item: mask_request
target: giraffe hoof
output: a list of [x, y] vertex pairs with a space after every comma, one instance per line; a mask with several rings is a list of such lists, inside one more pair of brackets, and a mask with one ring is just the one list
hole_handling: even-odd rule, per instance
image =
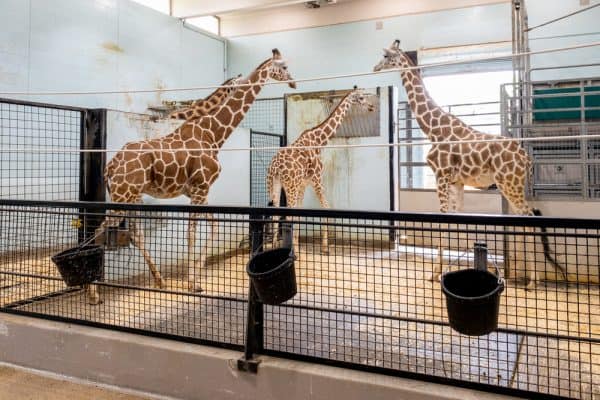
[[164, 289], [167, 287], [167, 284], [165, 280], [161, 277], [161, 278], [155, 281], [155, 284], [157, 288]]
[[534, 290], [536, 289], [537, 285], [536, 281], [534, 280], [529, 280], [528, 284], [526, 285], [525, 290], [529, 291]]
[[190, 292], [194, 292], [199, 293], [203, 292], [203, 290], [200, 284], [196, 282], [192, 283], [191, 281], [188, 285], [188, 289]]
[[89, 304], [92, 305], [99, 305], [103, 303], [103, 301], [98, 297], [90, 297], [88, 301]]

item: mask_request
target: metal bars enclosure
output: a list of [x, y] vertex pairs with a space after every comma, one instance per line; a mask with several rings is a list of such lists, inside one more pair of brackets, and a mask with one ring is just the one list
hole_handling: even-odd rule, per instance
[[0, 99], [0, 175], [0, 198], [32, 200], [53, 200], [74, 201], [79, 200], [80, 180], [80, 153], [83, 131], [84, 109], [16, 100]]
[[[599, 281], [600, 221], [536, 217], [486, 216], [284, 209], [43, 202], [0, 200], [0, 306], [2, 311], [75, 322], [243, 350], [247, 331], [248, 280], [245, 269], [250, 256], [248, 242], [256, 251], [280, 245], [273, 241], [274, 217], [285, 218], [299, 235], [296, 269], [299, 294], [281, 306], [262, 306], [260, 331], [252, 332], [257, 341], [252, 348], [260, 353], [441, 382], [537, 398], [559, 396], [591, 400], [599, 388], [600, 352], [600, 300]], [[448, 326], [445, 305], [439, 282], [428, 280], [439, 260], [438, 248], [444, 248], [443, 271], [472, 267], [474, 242], [485, 242], [489, 250], [488, 266], [512, 277], [501, 297], [499, 329], [488, 336], [470, 337], [458, 334]], [[49, 256], [78, 244], [74, 221], [101, 218], [118, 212], [125, 217], [124, 229], [142, 234], [138, 242], [104, 251], [104, 279], [96, 285], [103, 303], [90, 306], [85, 289], [65, 286]], [[545, 235], [552, 254], [566, 270], [568, 282], [546, 261], [541, 238]], [[156, 287], [139, 242], [156, 265], [164, 280], [163, 288]], [[198, 251], [188, 250], [188, 223], [197, 220]], [[534, 289], [526, 291], [524, 279], [536, 270], [540, 281]], [[200, 281], [203, 291], [190, 292], [187, 285], [190, 274]], [[326, 252], [320, 245], [326, 228], [330, 237]], [[206, 266], [196, 263], [201, 253], [208, 256]], [[505, 253], [510, 259], [510, 271], [506, 270]], [[403, 242], [390, 242], [390, 237], [402, 238]], [[91, 226], [84, 236], [93, 235]]]
[[[250, 152], [250, 206], [263, 207], [267, 206], [270, 200], [269, 193], [267, 194], [266, 179], [270, 162], [278, 150], [267, 149], [263, 150], [254, 150]], [[253, 148], [270, 148], [285, 146], [285, 137], [278, 134], [269, 133], [250, 130], [250, 146]]]

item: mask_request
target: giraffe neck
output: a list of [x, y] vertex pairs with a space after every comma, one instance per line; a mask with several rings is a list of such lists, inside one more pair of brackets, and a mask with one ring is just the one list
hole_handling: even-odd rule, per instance
[[269, 71], [272, 64], [272, 60], [268, 60], [262, 64], [250, 74], [247, 78], [240, 81], [243, 86], [238, 86], [234, 93], [228, 99], [218, 110], [210, 115], [204, 117], [199, 121], [209, 118], [212, 126], [215, 126], [210, 130], [213, 132], [215, 145], [220, 148], [241, 122], [252, 104], [269, 78]]
[[204, 99], [194, 101], [191, 106], [173, 112], [168, 115], [168, 119], [180, 119], [189, 120], [199, 118], [210, 113], [210, 112], [214, 110], [223, 102], [230, 92], [231, 89], [227, 87], [220, 87]]
[[407, 69], [415, 66], [405, 53], [401, 53], [402, 57], [402, 67], [401, 76], [403, 84], [407, 94], [410, 107], [421, 129], [430, 141], [442, 141], [446, 139], [443, 134], [444, 130], [438, 129], [441, 125], [440, 117], [445, 116], [449, 117], [451, 121], [457, 118], [441, 109], [431, 97], [427, 91], [419, 71], [414, 69], [408, 70]]
[[351, 91], [339, 103], [325, 120], [319, 125], [317, 127], [306, 132], [306, 137], [302, 138], [304, 134], [299, 138], [302, 140], [302, 144], [308, 144], [316, 146], [325, 146], [334, 135], [341, 124], [351, 105], [350, 99]]

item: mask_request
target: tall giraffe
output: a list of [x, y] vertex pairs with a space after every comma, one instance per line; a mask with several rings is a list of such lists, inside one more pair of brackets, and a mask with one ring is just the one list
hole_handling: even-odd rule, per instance
[[[296, 86], [279, 51], [274, 48], [272, 57], [263, 62], [246, 78], [241, 81], [235, 91], [219, 109], [197, 119], [187, 121], [170, 134], [160, 138], [127, 143], [107, 164], [105, 171], [105, 177], [112, 202], [124, 203], [141, 203], [142, 194], [147, 194], [157, 198], [171, 198], [184, 195], [190, 198], [191, 204], [200, 205], [206, 204], [210, 187], [220, 174], [221, 168], [218, 159], [218, 153], [223, 144], [242, 120], [264, 85], [270, 79], [287, 82], [292, 89]], [[199, 214], [192, 214], [188, 226], [188, 251], [190, 262], [188, 269], [188, 289], [194, 291], [201, 290], [198, 271], [199, 267], [205, 265], [208, 246], [214, 231], [203, 241], [200, 258], [196, 259], [196, 230]], [[140, 250], [149, 268], [158, 287], [165, 287], [165, 282], [145, 246], [144, 234], [133, 219], [130, 223], [133, 244]], [[104, 221], [103, 226], [117, 226], [127, 215], [115, 212]], [[90, 303], [96, 304], [100, 301], [95, 285], [90, 285]]]
[[[481, 188], [486, 188], [495, 184], [516, 213], [522, 215], [541, 215], [539, 211], [530, 207], [525, 198], [526, 179], [531, 175], [533, 163], [526, 151], [522, 148], [517, 140], [493, 142], [489, 140], [495, 137], [478, 131], [438, 106], [428, 93], [419, 72], [412, 61], [400, 48], [400, 41], [396, 39], [390, 47], [384, 50], [383, 59], [374, 67], [374, 71], [401, 68], [401, 78], [408, 97], [409, 105], [422, 131], [433, 144], [426, 158], [428, 164], [435, 174], [441, 213], [462, 211], [465, 185]], [[565, 271], [551, 255], [547, 237], [542, 235], [544, 253], [549, 262], [566, 277]], [[540, 281], [536, 268], [529, 268], [527, 273], [529, 279], [528, 288], [533, 288]], [[442, 251], [440, 247], [437, 264], [430, 280], [437, 280], [441, 272]], [[484, 140], [488, 142], [462, 143], [443, 143], [436, 145], [435, 142], [457, 142], [474, 140]]]
[[241, 74], [223, 82], [215, 91], [208, 96], [206, 98], [192, 101], [190, 105], [173, 111], [166, 116], [166, 119], [179, 119], [188, 121], [194, 119], [196, 119], [209, 114], [217, 110], [230, 95], [234, 93], [236, 89], [236, 85], [240, 83]]
[[[279, 207], [281, 190], [283, 188], [286, 195], [286, 199], [288, 207], [297, 207], [302, 205], [305, 191], [308, 185], [312, 186], [322, 207], [329, 208], [329, 204], [325, 196], [322, 182], [323, 166], [321, 158], [321, 148], [302, 148], [306, 146], [325, 146], [335, 134], [351, 106], [356, 105], [373, 112], [374, 106], [367, 100], [367, 96], [362, 89], [355, 89], [346, 94], [325, 120], [315, 127], [305, 130], [289, 147], [279, 150], [270, 163], [267, 176], [267, 190], [270, 197], [272, 206]], [[321, 248], [323, 253], [328, 253], [328, 235], [326, 224], [323, 228]], [[294, 229], [294, 242], [295, 253], [298, 254], [298, 229]], [[276, 231], [273, 237], [273, 242], [277, 240]]]

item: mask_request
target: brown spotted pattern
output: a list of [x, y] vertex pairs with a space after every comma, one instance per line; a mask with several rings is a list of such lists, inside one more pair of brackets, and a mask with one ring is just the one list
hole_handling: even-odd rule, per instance
[[[160, 138], [127, 143], [106, 165], [105, 176], [111, 200], [120, 203], [140, 203], [143, 193], [158, 198], [171, 198], [183, 195], [189, 197], [192, 204], [206, 204], [210, 187], [218, 177], [222, 167], [218, 160], [218, 152], [226, 140], [243, 119], [264, 84], [270, 79], [285, 81], [292, 79], [278, 50], [274, 49], [272, 58], [265, 61], [246, 78], [239, 81], [236, 89], [221, 106], [217, 108], [210, 114], [186, 122], [170, 134]], [[205, 265], [208, 246], [215, 231], [214, 226], [209, 237], [202, 241], [200, 257], [196, 257], [196, 228], [199, 215], [192, 215], [188, 228], [188, 250], [191, 262], [188, 268], [188, 285], [191, 290], [201, 290], [198, 269]], [[142, 253], [158, 287], [164, 287], [165, 283], [145, 246], [142, 231], [131, 221], [132, 240]], [[102, 225], [117, 226], [124, 216], [118, 214], [108, 218]], [[90, 302], [96, 304], [100, 301], [94, 285], [90, 289]], [[292, 81], [289, 87], [296, 87]]]
[[[526, 215], [533, 215], [533, 210], [525, 199], [526, 179], [531, 175], [533, 161], [517, 141], [490, 142], [495, 136], [479, 132], [437, 105], [427, 92], [418, 70], [406, 70], [414, 66], [413, 62], [399, 47], [400, 42], [396, 39], [390, 48], [384, 49], [384, 58], [374, 67], [374, 71], [401, 68], [401, 76], [410, 106], [422, 131], [433, 144], [426, 157], [427, 163], [432, 169], [436, 177], [437, 189], [441, 212], [457, 212], [462, 211], [465, 185], [485, 189], [494, 183], [517, 214]], [[439, 264], [431, 279], [437, 279], [442, 269]], [[533, 286], [538, 279], [537, 274], [529, 280]], [[474, 140], [487, 140], [489, 142], [461, 143]], [[435, 142], [457, 142], [436, 145]]]
[[[373, 111], [375, 107], [367, 101], [367, 96], [361, 89], [355, 89], [346, 95], [323, 122], [316, 126], [301, 133], [299, 137], [288, 147], [280, 150], [273, 158], [268, 169], [267, 180], [267, 188], [272, 204], [277, 207], [280, 205], [280, 196], [282, 187], [285, 192], [288, 207], [298, 207], [302, 205], [305, 191], [308, 185], [312, 186], [322, 207], [329, 208], [329, 204], [325, 196], [322, 181], [323, 167], [320, 148], [302, 148], [308, 146], [325, 146], [331, 137], [333, 137], [351, 106], [356, 105]], [[322, 252], [327, 252], [328, 242], [326, 226], [324, 226], [322, 236]], [[294, 244], [297, 252], [298, 237], [296, 229]], [[274, 234], [274, 240], [278, 236]]]
[[188, 121], [194, 119], [210, 114], [223, 104], [223, 103], [229, 96], [235, 92], [236, 85], [239, 83], [240, 74], [237, 77], [231, 78], [221, 84], [219, 88], [217, 89], [207, 97], [203, 99], [195, 100], [187, 107], [173, 111], [165, 118], [172, 119], [179, 119]]

